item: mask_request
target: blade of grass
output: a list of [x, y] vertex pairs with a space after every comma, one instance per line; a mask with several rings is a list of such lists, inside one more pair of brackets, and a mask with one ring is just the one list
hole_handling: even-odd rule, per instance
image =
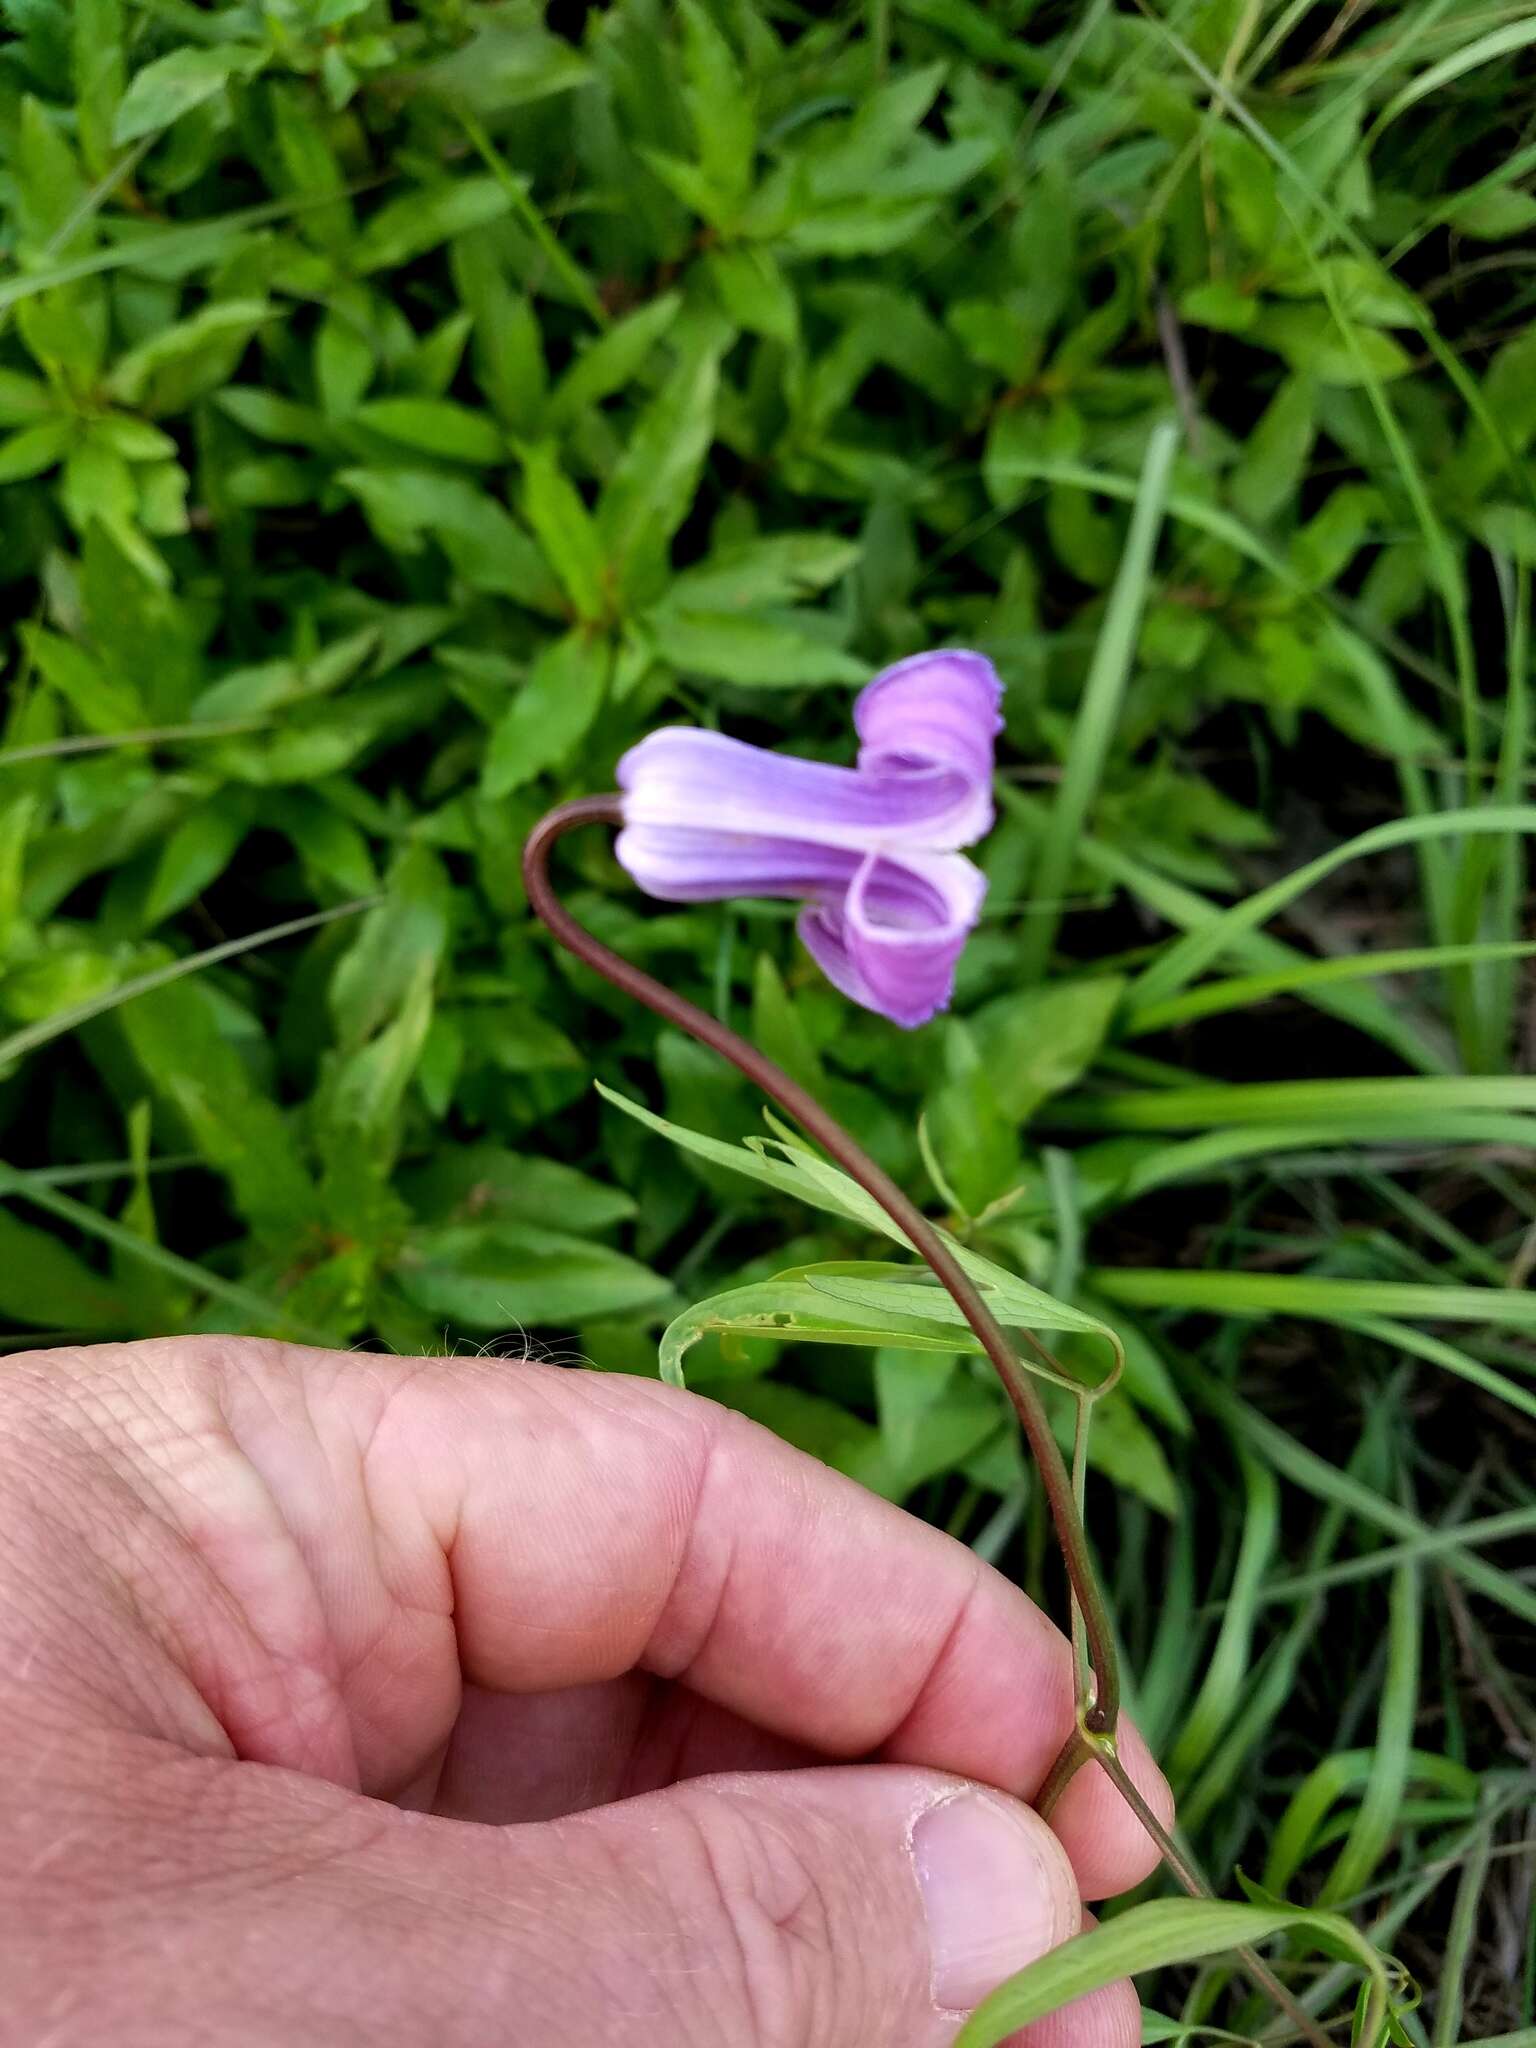
[[1175, 1787], [1188, 1783], [1213, 1748], [1243, 1698], [1250, 1679], [1253, 1634], [1262, 1582], [1274, 1555], [1279, 1535], [1279, 1488], [1271, 1469], [1242, 1444], [1237, 1445], [1245, 1501], [1238, 1555], [1217, 1638], [1197, 1692], [1165, 1767]]
[[1459, 1279], [1478, 1279], [1496, 1286], [1505, 1285], [1505, 1267], [1501, 1260], [1466, 1236], [1432, 1205], [1396, 1183], [1391, 1177], [1366, 1172], [1360, 1176], [1360, 1185], [1389, 1207], [1395, 1209], [1413, 1228], [1439, 1245], [1452, 1256]]
[[1503, 464], [1529, 499], [1536, 503], [1536, 481], [1516, 450], [1510, 445], [1483, 395], [1451, 347], [1441, 338], [1429, 313], [1412, 294], [1382, 263], [1379, 255], [1303, 169], [1291, 152], [1275, 139], [1173, 28], [1142, 6], [1143, 16], [1205, 88], [1219, 97], [1232, 119], [1315, 207], [1331, 231], [1374, 278], [1382, 281], [1416, 313], [1415, 329], [1501, 457]]
[[1050, 957], [1060, 921], [1060, 910], [1082, 834], [1112, 743], [1150, 585], [1153, 557], [1163, 520], [1164, 502], [1179, 437], [1177, 427], [1164, 421], [1153, 429], [1145, 454], [1124, 550], [1108, 601], [1070, 741], [1062, 777], [1038, 853], [1031, 895], [1047, 909], [1025, 927], [1018, 967], [1025, 983], [1039, 980]]
[[[1197, 1400], [1294, 1484], [1391, 1535], [1418, 1544], [1431, 1533], [1421, 1521], [1305, 1447], [1187, 1357], [1180, 1356], [1181, 1376]], [[1458, 1578], [1530, 1625], [1536, 1624], [1536, 1594], [1513, 1576], [1472, 1555], [1449, 1553], [1448, 1567]]]
[[958, 2036], [955, 2048], [994, 2048], [1021, 2027], [1118, 1978], [1251, 1945], [1282, 1932], [1321, 1937], [1329, 1954], [1347, 1953], [1368, 1974], [1372, 1991], [1369, 2012], [1361, 2033], [1361, 2048], [1375, 2048], [1391, 1999], [1386, 1965], [1350, 1924], [1339, 1916], [1286, 1908], [1197, 1899], [1148, 1901], [1063, 1944], [1007, 1981], [977, 2008]]
[[1520, 1329], [1536, 1329], [1536, 1295], [1518, 1290], [1287, 1274], [1166, 1269], [1101, 1269], [1092, 1270], [1086, 1278], [1095, 1291], [1126, 1305], [1241, 1316], [1289, 1315], [1333, 1321], [1362, 1316], [1414, 1317], [1426, 1320], [1497, 1324]]
[[32, 1176], [0, 1164], [0, 1199], [19, 1198], [79, 1231], [96, 1238], [211, 1299], [225, 1303], [264, 1333], [292, 1334], [323, 1346], [331, 1343], [333, 1335], [313, 1326], [295, 1325], [277, 1301], [179, 1257]]
[[1460, 49], [1426, 69], [1395, 94], [1378, 115], [1361, 146], [1366, 153], [1373, 147], [1387, 127], [1406, 110], [1474, 69], [1512, 55], [1536, 43], [1536, 21], [1528, 18], [1509, 22], [1474, 38]]
[[[1317, 1008], [1354, 1026], [1399, 1056], [1407, 1065], [1424, 1074], [1450, 1071], [1450, 1058], [1375, 990], [1344, 983], [1300, 991]], [[1210, 931], [1226, 914], [1194, 890], [1161, 874], [1122, 851], [1086, 837], [1077, 854], [1083, 866], [1121, 885], [1171, 923], [1194, 937]], [[1317, 964], [1310, 958], [1264, 932], [1243, 928], [1219, 937], [1215, 952], [1253, 969], [1281, 971]], [[1134, 1033], [1139, 1010], [1124, 1009], [1120, 1029]], [[1154, 987], [1149, 1001], [1160, 999], [1163, 992]], [[1182, 976], [1179, 987], [1194, 976]]]
[[1218, 915], [1211, 922], [1168, 947], [1132, 986], [1126, 1007], [1133, 1016], [1145, 1005], [1173, 997], [1229, 946], [1234, 937], [1253, 932], [1314, 885], [1352, 861], [1427, 839], [1491, 833], [1536, 833], [1536, 805], [1495, 805], [1446, 811], [1430, 817], [1397, 819], [1371, 828], [1296, 869]]
[[1467, 1075], [1463, 1076], [1394, 1076], [1339, 1080], [1304, 1080], [1227, 1084], [1075, 1095], [1052, 1107], [1049, 1120], [1065, 1128], [1105, 1130], [1178, 1130], [1220, 1125], [1331, 1121], [1342, 1138], [1357, 1118], [1368, 1124], [1382, 1118], [1422, 1120], [1421, 1138], [1431, 1142], [1439, 1135], [1435, 1120], [1442, 1114], [1536, 1112], [1536, 1075]]
[[218, 738], [243, 734], [262, 729], [272, 723], [270, 718], [204, 722], [101, 734], [74, 735], [43, 743], [0, 750], [0, 769], [38, 760], [84, 754], [136, 745], [150, 746]]
[[176, 979], [272, 943], [301, 934], [374, 907], [382, 899], [376, 896], [358, 899], [270, 927], [168, 963], [20, 1029], [0, 1041], [0, 1071], [15, 1060], [92, 1019]]
[[1438, 1337], [1397, 1321], [1373, 1316], [1341, 1316], [1340, 1324], [1390, 1348], [1419, 1358], [1468, 1381], [1536, 1420], [1536, 1394], [1459, 1348]]
[[1202, 985], [1162, 1003], [1154, 1003], [1138, 1010], [1125, 1027], [1130, 1036], [1139, 1036], [1249, 1006], [1280, 995], [1303, 994], [1315, 988], [1376, 977], [1528, 958], [1536, 954], [1536, 942], [1514, 941], [1400, 948], [1308, 962], [1289, 969], [1236, 977]]
[[[1370, 1787], [1375, 1755], [1369, 1747], [1331, 1753], [1314, 1766], [1298, 1786], [1274, 1829], [1266, 1855], [1261, 1882], [1265, 1890], [1283, 1897], [1306, 1860], [1315, 1853], [1327, 1819], [1339, 1802]], [[1477, 1775], [1452, 1759], [1421, 1751], [1410, 1751], [1407, 1771], [1412, 1781], [1438, 1787], [1463, 1798], [1477, 1799], [1480, 1782]]]
[[1536, 1507], [1513, 1510], [1427, 1531], [1421, 1540], [1398, 1543], [1288, 1578], [1272, 1580], [1260, 1590], [1260, 1605], [1306, 1600], [1339, 1586], [1377, 1576], [1405, 1560], [1421, 1562], [1460, 1548], [1479, 1548], [1498, 1542], [1536, 1534]]
[[1350, 1900], [1369, 1883], [1387, 1852], [1398, 1824], [1398, 1813], [1408, 1781], [1412, 1735], [1418, 1704], [1422, 1608], [1417, 1566], [1406, 1560], [1392, 1572], [1388, 1619], [1387, 1664], [1378, 1713], [1377, 1738], [1363, 1797], [1341, 1851], [1318, 1895], [1319, 1904], [1333, 1906]]
[[1457, 1884], [1446, 1940], [1443, 1966], [1437, 1989], [1437, 2003], [1432, 2039], [1435, 2048], [1450, 2048], [1457, 2041], [1462, 2023], [1466, 1977], [1478, 1929], [1478, 1913], [1490, 1863], [1491, 1830], [1485, 1829], [1477, 1847], [1464, 1863]]
[[[1422, 1116], [1350, 1118], [1341, 1127], [1338, 1119], [1220, 1129], [1156, 1149], [1131, 1161], [1114, 1193], [1122, 1203], [1179, 1181], [1222, 1177], [1228, 1170], [1254, 1157], [1267, 1158], [1271, 1174], [1286, 1171], [1283, 1154], [1326, 1148], [1329, 1157], [1339, 1162], [1331, 1170], [1356, 1174], [1367, 1168], [1380, 1172], [1386, 1162], [1381, 1152], [1365, 1157], [1335, 1151], [1340, 1145], [1402, 1147], [1409, 1163], [1450, 1157], [1460, 1147], [1508, 1146], [1536, 1152], [1536, 1117], [1502, 1117], [1479, 1112], [1437, 1117], [1433, 1137], [1427, 1140]], [[1297, 1170], [1322, 1171], [1321, 1165], [1298, 1160]]]

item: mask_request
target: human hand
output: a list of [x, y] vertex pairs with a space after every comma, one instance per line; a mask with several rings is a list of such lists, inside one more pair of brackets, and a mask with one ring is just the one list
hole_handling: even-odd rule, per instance
[[[497, 1361], [407, 1361], [208, 1337], [30, 1354], [0, 1368], [0, 2044], [161, 2048], [368, 2043], [371, 2048], [566, 2048], [938, 2048], [995, 1983], [1080, 1928], [1082, 1903], [1137, 1882], [1156, 1862], [1151, 1846], [1100, 1771], [1078, 1774], [1048, 1827], [1026, 1805], [1072, 1726], [1071, 1660], [1063, 1637], [1022, 1594], [968, 1551], [715, 1404], [644, 1380]], [[1028, 2030], [1029, 2048], [1132, 2048], [1138, 2008], [1128, 1984], [1086, 1999]], [[1126, 1762], [1165, 1817], [1167, 1789], [1130, 1728]]]

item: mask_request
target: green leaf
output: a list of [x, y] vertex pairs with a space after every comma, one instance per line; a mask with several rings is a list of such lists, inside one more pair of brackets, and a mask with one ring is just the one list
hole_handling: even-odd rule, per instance
[[726, 545], [678, 574], [670, 584], [667, 607], [690, 613], [718, 613], [792, 602], [826, 588], [852, 569], [860, 557], [861, 543], [834, 535], [809, 532], [784, 532]]
[[503, 425], [519, 437], [538, 431], [546, 399], [547, 374], [535, 301], [511, 276], [496, 229], [490, 228], [458, 237], [452, 245], [451, 264], [455, 285], [473, 326], [475, 366], [480, 387]]
[[693, 613], [672, 609], [670, 600], [665, 610], [652, 615], [649, 623], [658, 654], [675, 668], [744, 687], [789, 687], [830, 683], [861, 684], [869, 678], [869, 666], [815, 635], [798, 629], [786, 620], [725, 614]]
[[[885, 1212], [863, 1188], [818, 1155], [782, 1139], [758, 1140], [754, 1146], [735, 1146], [669, 1121], [597, 1082], [598, 1094], [636, 1121], [690, 1153], [905, 1244], [905, 1239]], [[1016, 1327], [1073, 1330], [1105, 1340], [1115, 1358], [1111, 1378], [1118, 1377], [1121, 1353], [1116, 1334], [1096, 1318], [1063, 1304], [955, 1241], [946, 1239], [959, 1262], [982, 1290], [997, 1319]], [[966, 1334], [950, 1338], [949, 1349], [972, 1343], [959, 1308], [943, 1288], [916, 1278], [894, 1280], [878, 1268], [873, 1280], [865, 1269], [822, 1270], [815, 1286], [840, 1299], [910, 1320], [917, 1318]]]
[[1341, 325], [1324, 305], [1268, 306], [1250, 331], [1250, 337], [1278, 350], [1294, 368], [1324, 384], [1349, 388], [1402, 376], [1412, 365], [1404, 347], [1378, 328], [1349, 322]]
[[[946, 1289], [930, 1276], [914, 1278], [914, 1270], [868, 1263], [805, 1269], [810, 1286], [838, 1301], [951, 1331], [951, 1346], [979, 1354], [982, 1347], [968, 1329], [964, 1315]], [[963, 1261], [999, 1322], [1011, 1328], [1054, 1330], [1096, 1336], [1110, 1344], [1115, 1361], [1110, 1374], [1096, 1383], [1080, 1382], [1069, 1375], [1055, 1373], [1040, 1362], [1024, 1359], [1025, 1368], [1059, 1385], [1075, 1388], [1089, 1384], [1106, 1390], [1119, 1373], [1119, 1341], [1107, 1326], [969, 1252]]]
[[35, 1327], [69, 1333], [126, 1334], [133, 1329], [131, 1298], [112, 1282], [95, 1273], [53, 1235], [24, 1223], [0, 1208], [0, 1312]]
[[338, 473], [337, 483], [357, 497], [384, 545], [406, 554], [418, 553], [429, 537], [440, 545], [463, 580], [478, 592], [506, 597], [532, 610], [560, 617], [565, 613], [559, 587], [530, 538], [498, 501], [466, 480], [424, 471], [351, 468]]
[[369, 896], [376, 890], [378, 880], [365, 834], [321, 797], [304, 791], [281, 791], [267, 815], [273, 825], [284, 833], [313, 873], [353, 896]]
[[1003, 1427], [1007, 1410], [997, 1385], [955, 1370], [953, 1358], [889, 1347], [876, 1352], [874, 1374], [882, 1446], [895, 1497], [901, 1498], [929, 1479], [959, 1466]]
[[1316, 387], [1309, 378], [1295, 374], [1283, 382], [1246, 441], [1230, 476], [1232, 502], [1245, 517], [1261, 524], [1276, 515], [1296, 491], [1316, 435]]
[[416, 450], [446, 459], [484, 466], [504, 461], [508, 452], [505, 438], [494, 422], [450, 400], [430, 397], [387, 397], [355, 406], [349, 422]]
[[236, 385], [221, 389], [216, 396], [216, 404], [250, 433], [261, 439], [328, 450], [332, 445], [332, 436], [326, 419], [317, 411], [278, 394], [257, 388]]
[[287, 1242], [318, 1215], [315, 1190], [287, 1124], [274, 1103], [257, 1092], [240, 1057], [219, 1028], [216, 1011], [205, 989], [187, 979], [140, 996], [117, 1012], [118, 1025], [151, 1090], [176, 1115], [198, 1154], [228, 1181], [235, 1204], [256, 1234]]
[[1040, 1104], [1078, 1082], [1102, 1046], [1126, 986], [1119, 977], [1105, 976], [1059, 983], [1000, 996], [982, 1007], [971, 1020], [979, 1054], [993, 1093], [1006, 1116], [1016, 1123], [1026, 1123]]
[[577, 630], [547, 645], [536, 659], [518, 693], [494, 729], [488, 743], [482, 787], [488, 798], [499, 799], [564, 762], [585, 737], [602, 705], [612, 661], [610, 644]]
[[577, 1234], [598, 1233], [635, 1216], [637, 1205], [634, 1197], [620, 1188], [596, 1180], [555, 1159], [487, 1143], [464, 1146], [440, 1145], [431, 1161], [403, 1176], [401, 1186], [417, 1212], [428, 1219], [459, 1221], [484, 1216], [500, 1222], [513, 1219]]
[[368, 221], [353, 254], [358, 274], [400, 267], [457, 236], [506, 215], [513, 203], [510, 194], [496, 177], [468, 177], [409, 192], [384, 204]]
[[437, 955], [431, 951], [413, 958], [397, 1012], [368, 1042], [339, 1059], [325, 1076], [316, 1102], [316, 1119], [321, 1149], [335, 1177], [351, 1182], [361, 1160], [381, 1171], [393, 1162], [398, 1142], [397, 1124], [404, 1095], [416, 1071], [432, 1018]]
[[182, 47], [148, 65], [134, 76], [117, 110], [112, 139], [119, 147], [165, 128], [218, 94], [232, 79], [251, 77], [267, 62], [266, 51], [246, 45], [220, 44], [202, 47]]
[[1474, 240], [1499, 241], [1526, 234], [1536, 222], [1536, 195], [1511, 187], [1500, 187], [1473, 193], [1450, 209], [1448, 219], [1456, 231]]
[[72, 54], [78, 134], [87, 169], [94, 176], [103, 176], [111, 165], [113, 124], [124, 86], [127, 30], [124, 0], [74, 0]]
[[926, 1135], [942, 1171], [946, 1194], [951, 1192], [966, 1214], [975, 1216], [1018, 1179], [1021, 1161], [1017, 1137], [1018, 1118], [1005, 1113], [993, 1079], [992, 1066], [968, 1026], [950, 1019], [943, 1029], [944, 1073], [931, 1090], [924, 1111]]
[[581, 86], [591, 75], [589, 65], [569, 43], [537, 26], [491, 21], [460, 48], [422, 69], [417, 81], [424, 90], [440, 95], [453, 107], [465, 107], [482, 116], [496, 115]]
[[140, 923], [149, 931], [195, 898], [223, 873], [250, 827], [250, 814], [244, 802], [226, 797], [195, 812], [181, 823], [162, 846], [143, 904]]
[[126, 683], [109, 678], [101, 662], [75, 642], [38, 626], [22, 627], [22, 639], [30, 659], [90, 732], [110, 733], [143, 724], [144, 702]]
[[225, 299], [164, 330], [120, 357], [107, 380], [110, 393], [121, 402], [154, 413], [180, 413], [198, 399], [224, 386], [238, 365], [253, 334], [274, 314], [264, 299]]
[[1359, 2038], [1362, 2048], [1380, 2048], [1391, 2003], [1387, 1967], [1373, 1946], [1343, 1916], [1286, 1906], [1271, 1907], [1212, 1900], [1153, 1900], [1118, 1913], [1111, 1922], [1072, 1938], [1008, 1980], [976, 2009], [957, 2037], [956, 2048], [997, 2048], [1015, 2031], [1077, 1999], [1127, 1976], [1204, 1959], [1287, 1932], [1366, 1971], [1371, 1986], [1370, 2010]]
[[553, 390], [550, 405], [551, 420], [561, 425], [627, 386], [634, 379], [654, 349], [675, 321], [683, 300], [677, 293], [663, 293], [585, 345]]
[[554, 446], [545, 443], [522, 450], [524, 515], [579, 618], [592, 622], [605, 616], [608, 602], [607, 566], [602, 538], [582, 497], [561, 468]]
[[30, 424], [54, 410], [56, 401], [47, 384], [39, 379], [11, 369], [0, 369], [0, 425], [15, 426]]
[[799, 331], [799, 310], [794, 291], [772, 251], [758, 244], [737, 243], [711, 249], [707, 258], [707, 268], [723, 310], [735, 325], [778, 342], [793, 343]]
[[673, 1320], [664, 1333], [659, 1348], [659, 1371], [668, 1384], [685, 1385], [683, 1361], [691, 1348], [707, 1337], [760, 1338], [776, 1342], [837, 1344], [876, 1349], [898, 1340], [907, 1349], [918, 1347], [946, 1357], [953, 1355], [954, 1340], [925, 1328], [923, 1319], [857, 1304], [841, 1307], [793, 1270], [766, 1282], [727, 1291], [692, 1305]]
[[651, 594], [664, 576], [671, 539], [688, 513], [714, 432], [714, 410], [719, 381], [719, 354], [709, 347], [694, 347], [639, 418], [599, 503], [597, 518], [622, 593], [627, 597]]
[[191, 708], [196, 718], [212, 721], [250, 717], [305, 700], [319, 699], [340, 688], [378, 651], [378, 630], [370, 627], [308, 653], [233, 671], [199, 694]]
[[419, 964], [425, 960], [436, 967], [447, 944], [452, 893], [442, 863], [428, 846], [418, 843], [404, 847], [388, 875], [386, 900], [367, 911], [353, 941], [337, 965], [330, 986], [330, 1006], [343, 1052], [361, 1049], [405, 1004]]
[[73, 444], [77, 431], [75, 421], [56, 416], [40, 420], [8, 436], [0, 445], [0, 484], [10, 484], [43, 474], [58, 465]]
[[1180, 297], [1179, 312], [1183, 319], [1193, 324], [1239, 335], [1252, 327], [1259, 310], [1256, 299], [1227, 280], [1214, 280], [1191, 288]]
[[752, 99], [737, 56], [699, 0], [677, 0], [682, 25], [686, 95], [697, 144], [701, 171], [714, 206], [706, 216], [719, 226], [731, 225], [751, 188], [756, 146], [756, 121]]
[[891, 1490], [883, 1468], [880, 1442], [871, 1426], [837, 1402], [776, 1381], [728, 1379], [710, 1382], [710, 1394], [820, 1461], [884, 1492]]
[[520, 1221], [447, 1226], [415, 1233], [394, 1274], [403, 1293], [420, 1308], [474, 1330], [506, 1329], [529, 1324], [569, 1324], [657, 1305], [667, 1297], [667, 1283], [643, 1264], [593, 1240]]

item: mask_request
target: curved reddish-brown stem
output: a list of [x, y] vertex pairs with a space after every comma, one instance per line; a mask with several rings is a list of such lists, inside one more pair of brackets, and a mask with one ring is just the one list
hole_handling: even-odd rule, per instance
[[1116, 1653], [1107, 1612], [1093, 1570], [1068, 1471], [1037, 1392], [1004, 1333], [947, 1240], [896, 1183], [861, 1148], [813, 1096], [735, 1031], [593, 938], [561, 904], [549, 879], [549, 850], [560, 836], [585, 824], [622, 824], [620, 798], [607, 795], [572, 800], [546, 815], [528, 837], [523, 856], [524, 881], [532, 908], [564, 946], [621, 990], [725, 1057], [801, 1126], [847, 1174], [875, 1200], [951, 1295], [997, 1372], [1015, 1410], [1039, 1470], [1065, 1565], [1082, 1616], [1095, 1693], [1083, 1720], [1091, 1733], [1112, 1734], [1117, 1721], [1120, 1693]]

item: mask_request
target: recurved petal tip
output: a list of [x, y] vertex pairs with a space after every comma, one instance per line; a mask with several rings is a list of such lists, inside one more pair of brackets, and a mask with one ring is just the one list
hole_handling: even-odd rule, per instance
[[945, 843], [952, 846], [971, 844], [990, 828], [992, 817], [991, 789], [995, 739], [1002, 727], [1000, 708], [1003, 686], [992, 664], [983, 655], [964, 649], [943, 649], [912, 656], [883, 671], [860, 693], [853, 712], [860, 743], [859, 769], [881, 776], [939, 768], [958, 780], [963, 793], [950, 819], [952, 830]]
[[950, 1005], [958, 961], [979, 916], [987, 885], [982, 873], [960, 854], [938, 854], [899, 860], [873, 856], [862, 863], [844, 898], [805, 910], [799, 922], [800, 937], [831, 982], [853, 1000], [909, 1030], [919, 1026]]

